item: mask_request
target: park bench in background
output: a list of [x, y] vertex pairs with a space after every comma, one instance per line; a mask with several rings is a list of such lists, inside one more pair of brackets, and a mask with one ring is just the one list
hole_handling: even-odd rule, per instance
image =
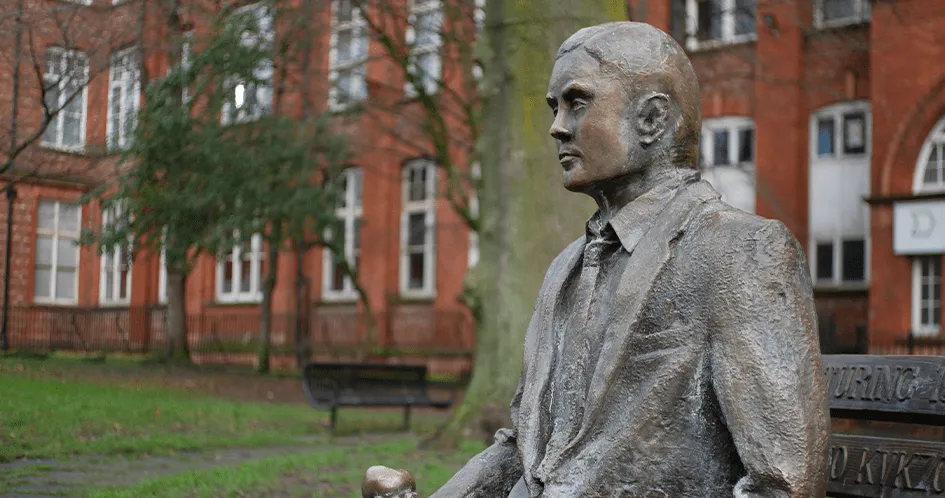
[[945, 356], [932, 356], [823, 355], [824, 367], [834, 427], [830, 445], [827, 496], [836, 498], [857, 497], [874, 497], [881, 498], [945, 496], [945, 394]]
[[409, 429], [411, 407], [428, 407], [443, 409], [450, 407], [453, 400], [433, 400], [428, 391], [427, 366], [392, 365], [363, 363], [327, 363], [311, 362], [306, 365], [303, 372], [303, 386], [312, 405], [317, 408], [331, 410], [331, 430], [336, 426], [338, 409], [343, 406], [372, 407], [404, 407], [404, 428]]

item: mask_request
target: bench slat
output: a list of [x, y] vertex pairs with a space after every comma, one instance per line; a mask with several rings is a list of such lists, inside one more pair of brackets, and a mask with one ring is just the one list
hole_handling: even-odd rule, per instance
[[935, 425], [945, 425], [945, 357], [919, 356], [839, 355], [823, 355], [824, 376], [827, 382], [832, 417], [866, 420], [878, 420]]
[[828, 468], [828, 496], [837, 498], [854, 497], [900, 498], [935, 496], [945, 496], [945, 443], [841, 434], [832, 434]]

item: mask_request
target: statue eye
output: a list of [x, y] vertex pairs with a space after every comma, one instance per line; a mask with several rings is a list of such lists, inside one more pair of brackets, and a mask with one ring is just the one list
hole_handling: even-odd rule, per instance
[[573, 109], [581, 109], [587, 106], [588, 104], [587, 100], [581, 99], [574, 99], [571, 104]]

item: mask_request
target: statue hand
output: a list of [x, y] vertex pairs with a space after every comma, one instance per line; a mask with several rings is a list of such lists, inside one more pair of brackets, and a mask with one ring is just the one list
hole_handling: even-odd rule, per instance
[[363, 498], [418, 498], [416, 491], [416, 485], [412, 476], [406, 470], [396, 470], [383, 466], [371, 466], [366, 472], [362, 484], [362, 494]]

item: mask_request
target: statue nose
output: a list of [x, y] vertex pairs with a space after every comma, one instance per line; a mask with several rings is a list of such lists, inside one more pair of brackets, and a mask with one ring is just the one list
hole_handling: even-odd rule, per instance
[[559, 119], [555, 119], [549, 131], [550, 135], [555, 139], [563, 141], [567, 141], [571, 139], [573, 135], [563, 124]]

